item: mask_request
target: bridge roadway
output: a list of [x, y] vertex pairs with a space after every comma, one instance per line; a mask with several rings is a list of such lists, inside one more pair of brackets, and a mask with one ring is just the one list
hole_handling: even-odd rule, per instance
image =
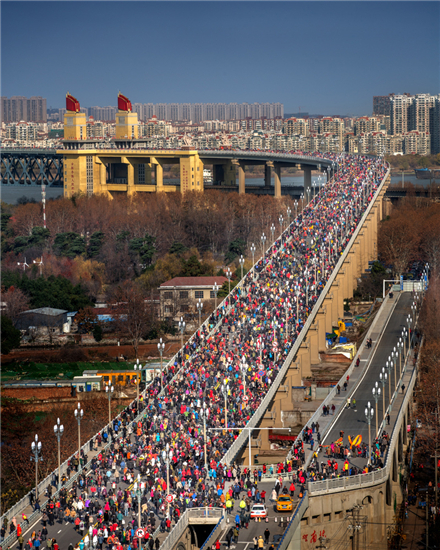
[[[368, 205], [367, 196], [369, 195], [371, 200], [374, 190], [373, 186], [379, 183], [380, 179], [384, 176], [384, 172], [382, 172], [378, 181], [373, 181], [376, 176], [374, 171], [369, 171], [366, 183], [355, 179], [346, 185], [359, 186], [359, 192], [356, 197], [354, 206], [353, 201], [353, 197], [347, 190], [347, 186], [326, 186], [325, 192], [333, 193], [332, 200], [339, 205], [339, 209], [329, 211], [330, 203], [326, 203], [325, 208], [320, 215], [322, 221], [324, 213], [331, 214], [331, 219], [333, 223], [339, 218], [341, 226], [345, 223], [345, 231], [347, 237], [348, 229], [348, 223], [351, 217], [351, 224], [356, 225], [365, 209], [368, 211]], [[315, 215], [313, 212], [315, 208], [321, 208], [319, 205], [323, 197], [318, 197], [316, 202], [312, 202], [302, 215], [302, 219], [309, 214], [313, 220]], [[228, 302], [229, 298], [219, 308], [218, 312], [224, 311], [217, 319], [221, 325], [224, 317], [229, 311], [231, 306]], [[331, 272], [334, 266], [334, 259], [330, 258], [330, 262], [326, 261], [326, 277], [331, 277]], [[276, 244], [271, 251], [275, 252], [285, 251], [285, 246], [279, 238]], [[301, 305], [299, 309], [301, 316], [306, 315], [305, 310], [305, 296], [301, 294]], [[290, 326], [298, 312], [298, 307], [291, 308], [289, 318]], [[342, 200], [348, 201], [352, 208], [351, 216], [347, 216], [347, 212]], [[264, 263], [261, 259], [258, 263], [259, 270], [272, 262], [269, 256]], [[285, 239], [290, 236], [290, 231], [295, 235], [295, 224], [292, 225], [288, 232], [287, 229], [283, 238], [285, 244]], [[172, 382], [169, 387], [182, 387], [182, 382], [177, 379]], [[287, 350], [283, 351], [283, 357], [279, 357], [277, 361], [284, 361]], [[280, 339], [281, 333], [281, 327], [274, 327]], [[247, 284], [249, 284], [249, 277], [253, 278], [254, 274], [254, 270], [252, 270], [247, 278]], [[272, 329], [268, 333], [266, 332], [265, 337], [269, 337], [270, 342], [272, 338]], [[232, 293], [236, 295], [242, 287], [241, 282], [239, 288]], [[274, 382], [272, 389], [276, 390], [279, 384], [279, 380], [276, 385]], [[311, 281], [313, 277], [313, 272], [308, 272]], [[63, 532], [63, 528], [61, 528], [60, 533], [57, 533], [60, 538]], [[324, 249], [327, 258], [327, 247]], [[356, 237], [356, 230], [352, 240]], [[267, 286], [263, 283], [263, 289]], [[270, 362], [269, 356], [266, 360]], [[270, 391], [266, 397], [269, 398]], [[344, 169], [341, 174], [344, 176]], [[376, 193], [376, 197], [380, 189]], [[326, 236], [328, 239], [328, 232]], [[258, 406], [258, 399], [256, 404]], [[262, 404], [263, 407], [267, 406]], [[330, 251], [333, 249], [330, 247]], [[261, 410], [260, 415], [261, 418]]]
[[[355, 436], [360, 434], [365, 442], [368, 438], [368, 427], [365, 420], [364, 409], [368, 401], [372, 402], [371, 390], [382, 367], [386, 362], [404, 326], [407, 315], [411, 312], [412, 296], [410, 292], [396, 293], [394, 299], [389, 300], [378, 314], [378, 323], [374, 326], [371, 335], [374, 344], [371, 349], [363, 346], [360, 355], [360, 365], [350, 377], [347, 393], [342, 389], [341, 394], [334, 399], [336, 410], [341, 409], [340, 413], [336, 415], [321, 416], [319, 420], [321, 431], [328, 431], [322, 442], [324, 445], [339, 438], [340, 430], [345, 431], [344, 444], [348, 444], [348, 435]], [[277, 476], [267, 474], [258, 485], [258, 489], [266, 491], [266, 505], [268, 509], [268, 523], [251, 521], [247, 528], [240, 529], [237, 542], [230, 545], [231, 549], [244, 550], [253, 545], [253, 539], [263, 535], [267, 527], [270, 532], [269, 544], [277, 545], [293, 512], [281, 513], [276, 511], [271, 495]], [[71, 542], [74, 546], [82, 539], [81, 535], [72, 529], [72, 524], [57, 520], [54, 525], [48, 527], [48, 537], [55, 538], [61, 549], [67, 548]], [[239, 509], [239, 501], [236, 500], [234, 508], [228, 516], [228, 522], [218, 537], [223, 547], [227, 547], [228, 543], [226, 535], [235, 524], [234, 519]], [[399, 403], [395, 403], [394, 409], [391, 413], [390, 426], [384, 426], [390, 434], [399, 411]], [[350, 464], [362, 469], [366, 464], [366, 458], [350, 458]], [[357, 408], [344, 409], [347, 394], [356, 399]], [[284, 486], [289, 487], [292, 478], [291, 474], [281, 474]], [[301, 485], [295, 481], [296, 488], [294, 500], [296, 506], [298, 502]], [[310, 462], [312, 452], [308, 444], [305, 448], [306, 454], [306, 463]], [[24, 532], [25, 540], [32, 530], [37, 529], [39, 521]], [[384, 418], [381, 397], [378, 409], [380, 420]], [[319, 462], [326, 462], [323, 450], [319, 455]], [[124, 489], [130, 486], [122, 480], [118, 485]], [[313, 484], [308, 484], [308, 489], [313, 491]], [[40, 550], [46, 550], [46, 546], [43, 542]], [[338, 459], [340, 471], [343, 461]], [[167, 535], [159, 535], [160, 539], [164, 540]], [[388, 410], [388, 392], [385, 403]], [[226, 490], [233, 484], [226, 483]], [[394, 390], [394, 379], [393, 377], [392, 393]], [[341, 379], [340, 385], [345, 378], [345, 374]], [[387, 392], [388, 384], [384, 387]], [[375, 424], [373, 419], [372, 428]]]

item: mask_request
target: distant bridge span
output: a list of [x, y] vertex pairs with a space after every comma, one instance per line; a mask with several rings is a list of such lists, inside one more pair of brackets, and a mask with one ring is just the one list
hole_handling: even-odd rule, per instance
[[[282, 194], [281, 168], [300, 167], [304, 174], [304, 197], [308, 203], [311, 198], [312, 169], [326, 173], [328, 179], [335, 174], [337, 166], [335, 155], [322, 156], [281, 152], [262, 151], [188, 150], [184, 149], [170, 150], [166, 149], [154, 150], [127, 146], [96, 148], [96, 144], [78, 143], [67, 149], [3, 149], [1, 163], [2, 185], [46, 185], [63, 187], [66, 198], [79, 193], [91, 195], [95, 193], [104, 194], [125, 193], [129, 195], [142, 192], [204, 191], [203, 170], [204, 166], [212, 166], [215, 188], [231, 190], [237, 190], [241, 194], [246, 193], [246, 165], [264, 165], [264, 188], [252, 190], [263, 194], [272, 194], [278, 199]], [[180, 164], [180, 185], [165, 184], [163, 178], [163, 167], [170, 164]], [[272, 171], [275, 179], [272, 188]]]

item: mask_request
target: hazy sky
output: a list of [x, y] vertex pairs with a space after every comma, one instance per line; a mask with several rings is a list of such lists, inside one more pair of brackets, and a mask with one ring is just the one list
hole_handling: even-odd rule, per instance
[[1, 59], [2, 95], [40, 95], [47, 98], [48, 107], [64, 107], [67, 90], [78, 98], [82, 107], [114, 105], [119, 90], [135, 102], [239, 102], [283, 102], [287, 113], [301, 111], [326, 114], [372, 114], [372, 96], [392, 93], [440, 93], [440, 2], [434, 2], [172, 2], [51, 2], [7, 2], [1, 1]]

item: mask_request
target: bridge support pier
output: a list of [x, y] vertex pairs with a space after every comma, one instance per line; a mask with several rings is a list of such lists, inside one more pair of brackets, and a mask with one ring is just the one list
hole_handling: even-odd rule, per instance
[[245, 168], [243, 164], [237, 162], [238, 166], [239, 184], [239, 194], [245, 194]]
[[277, 198], [281, 198], [281, 168], [279, 164], [274, 163], [274, 184], [275, 182], [274, 188], [275, 186], [274, 193], [274, 197]]
[[265, 188], [270, 188], [271, 186], [271, 168], [273, 167], [273, 163], [271, 162], [267, 162], [265, 165], [265, 171], [264, 180]]
[[304, 196], [306, 199], [306, 203], [310, 202], [311, 198], [311, 192], [312, 174], [312, 170], [311, 166], [305, 165], [303, 165], [304, 181]]

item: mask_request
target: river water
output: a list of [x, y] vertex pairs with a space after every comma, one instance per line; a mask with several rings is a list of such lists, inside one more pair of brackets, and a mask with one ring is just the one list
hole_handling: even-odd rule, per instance
[[[1, 193], [1, 200], [9, 204], [15, 204], [18, 198], [25, 197], [40, 202], [41, 200], [41, 187], [26, 186], [21, 184], [16, 185], [1, 185], [0, 191]], [[297, 186], [299, 187], [303, 185], [303, 176], [286, 176], [282, 178], [282, 186]], [[60, 187], [46, 187], [46, 200], [50, 200], [55, 199], [63, 195], [63, 189]], [[404, 175], [404, 181], [419, 185], [428, 186], [431, 180], [417, 179], [415, 175]], [[264, 186], [264, 178], [247, 178], [247, 184], [253, 186]], [[399, 184], [402, 180], [402, 175], [391, 177], [391, 184]], [[318, 192], [319, 177], [312, 175], [312, 183], [316, 183], [316, 192]], [[165, 180], [164, 183], [177, 184], [179, 180]], [[272, 185], [274, 185], [274, 181], [272, 177]]]

